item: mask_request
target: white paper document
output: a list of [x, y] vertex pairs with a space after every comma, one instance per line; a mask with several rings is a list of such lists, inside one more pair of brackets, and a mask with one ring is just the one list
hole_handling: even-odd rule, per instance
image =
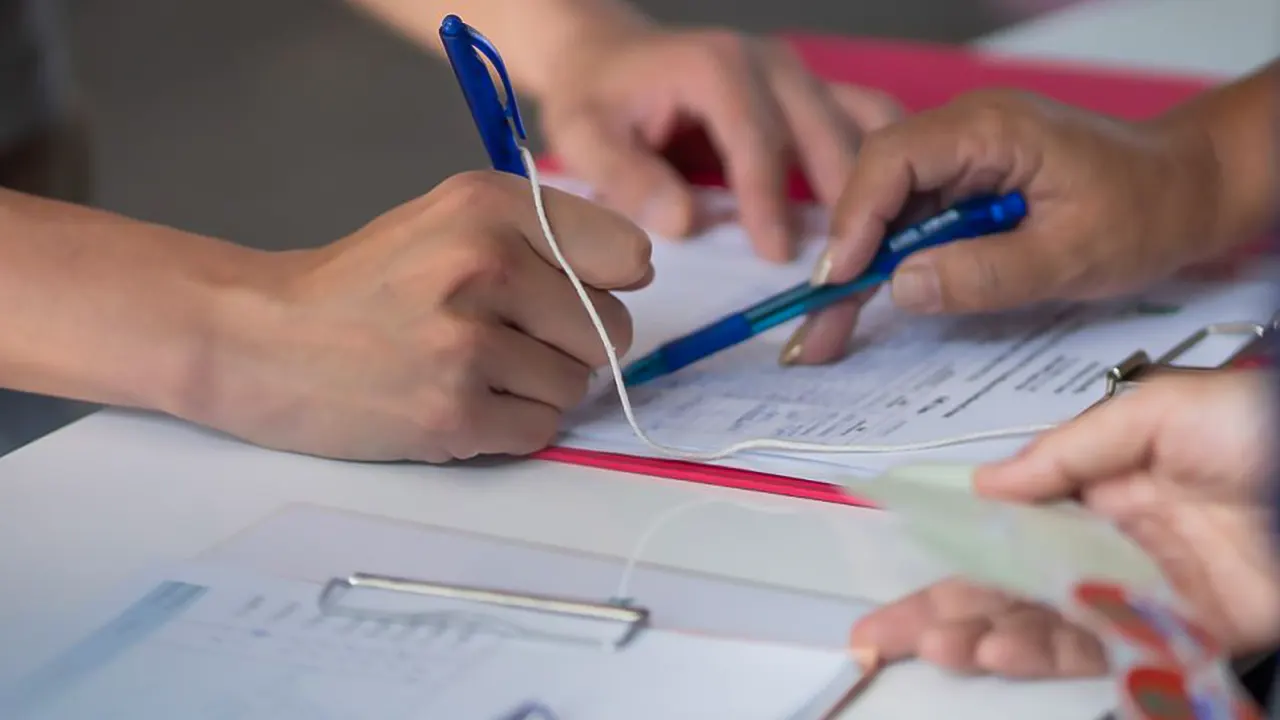
[[[631, 391], [640, 425], [658, 444], [706, 453], [752, 438], [782, 439], [829, 445], [899, 445], [1068, 420], [1103, 397], [1106, 371], [1140, 349], [1157, 358], [1202, 327], [1221, 322], [1267, 322], [1275, 306], [1271, 285], [1263, 276], [1227, 282], [1170, 282], [1143, 294], [1109, 302], [1048, 304], [1015, 312], [957, 317], [919, 317], [897, 310], [883, 291], [865, 308], [847, 358], [827, 367], [779, 367], [776, 360], [795, 323], [784, 326]], [[822, 217], [811, 212], [807, 254], [792, 266], [778, 267], [753, 258], [739, 227], [728, 223], [686, 243], [657, 242], [654, 249], [655, 283], [642, 291], [622, 296], [633, 315], [637, 338], [628, 360], [808, 277], [821, 246]], [[751, 452], [723, 463], [823, 479], [821, 466], [833, 464], [870, 473], [907, 460], [986, 460], [1014, 452], [1029, 436], [906, 454]], [[571, 419], [561, 445], [639, 455], [662, 456], [641, 443], [627, 425], [611, 382]], [[1241, 336], [1215, 358], [1197, 357], [1200, 362], [1219, 363], [1247, 339]]]
[[834, 649], [751, 642], [653, 629], [643, 631], [621, 649], [534, 640], [487, 619], [481, 606], [474, 613], [432, 612], [426, 597], [414, 621], [377, 620], [324, 613], [318, 606], [320, 585], [215, 565], [189, 565], [167, 573], [116, 606], [107, 622], [42, 668], [0, 690], [0, 716], [8, 720], [170, 720], [352, 720], [372, 718], [451, 720], [634, 720], [725, 717], [768, 720], [822, 718], [843, 699], [861, 673], [847, 653]]

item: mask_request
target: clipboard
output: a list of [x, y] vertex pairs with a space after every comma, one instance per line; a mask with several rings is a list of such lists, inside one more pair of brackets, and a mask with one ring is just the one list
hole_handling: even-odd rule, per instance
[[[837, 576], [851, 562], [838, 554], [814, 560], [809, 567], [829, 568], [830, 587], [805, 589], [724, 576], [715, 571], [677, 568], [655, 562], [642, 552], [635, 556], [595, 552], [303, 503], [288, 505], [194, 558], [202, 564], [239, 568], [309, 583], [320, 606], [350, 616], [384, 613], [412, 616], [418, 608], [413, 596], [457, 601], [459, 606], [513, 611], [539, 617], [586, 618], [595, 624], [566, 628], [564, 640], [622, 647], [648, 628], [666, 629], [770, 643], [844, 649], [850, 627], [877, 602]], [[905, 565], [914, 553], [877, 552], [866, 571]], [[803, 547], [825, 548], [826, 534], [815, 530]], [[671, 542], [680, 542], [682, 525], [669, 528]]]
[[[1072, 63], [1021, 60], [938, 44], [846, 38], [808, 34], [782, 34], [813, 73], [829, 81], [871, 87], [891, 93], [911, 113], [942, 105], [959, 94], [983, 88], [1010, 87], [1035, 92], [1073, 105], [1126, 119], [1141, 119], [1162, 113], [1213, 86], [1218, 79], [1165, 73], [1124, 71]], [[875, 505], [828, 484], [775, 474], [682, 461], [551, 446], [533, 456], [539, 459], [729, 488], [860, 507]], [[668, 159], [694, 185], [723, 188], [725, 176], [710, 142], [702, 132], [691, 132], [674, 137], [666, 152]], [[1155, 371], [1168, 372], [1175, 358], [1163, 357], [1153, 362], [1144, 351], [1119, 361], [1107, 374], [1109, 390], [1105, 398]], [[813, 202], [815, 195], [802, 174], [793, 170], [788, 179], [788, 193], [794, 202]], [[1260, 342], [1252, 342], [1231, 357], [1230, 367], [1248, 367], [1260, 365]], [[1220, 331], [1214, 325], [1183, 341], [1180, 354]], [[1260, 335], [1267, 326], [1244, 322], [1224, 324]], [[542, 157], [538, 165], [551, 173], [561, 169], [554, 157]]]
[[[647, 568], [636, 591], [663, 619], [651, 627], [649, 610], [633, 601], [578, 599], [621, 587], [610, 581], [626, 561], [445, 528], [418, 525], [315, 506], [293, 506], [189, 560], [147, 571], [83, 608], [81, 617], [60, 618], [70, 632], [0, 676], [0, 715], [7, 717], [183, 717], [193, 708], [261, 717], [309, 718], [316, 715], [399, 716], [428, 705], [430, 716], [517, 720], [592, 717], [702, 717], [723, 704], [736, 717], [764, 706], [768, 711], [749, 716], [824, 720], [834, 717], [875, 674], [849, 646], [847, 628], [859, 609], [847, 600], [657, 567]], [[404, 576], [349, 572], [360, 566]], [[722, 618], [736, 614], [764, 632]]]
[[[437, 601], [434, 613], [438, 613], [441, 602], [464, 613], [470, 606], [483, 606], [490, 629], [500, 620], [499, 631], [527, 640], [595, 646], [606, 652], [623, 652], [631, 641], [648, 627], [649, 613], [647, 609], [621, 601], [601, 602], [561, 596], [543, 595], [496, 588], [487, 588], [397, 577], [358, 573], [345, 578], [335, 578], [325, 585], [317, 600], [318, 609], [324, 614], [410, 625], [421, 621], [422, 615], [400, 601], [431, 598]], [[834, 720], [869, 686], [882, 668], [878, 654], [853, 652], [850, 648], [850, 658], [859, 672], [856, 679], [830, 687], [814, 700], [810, 709], [817, 711], [819, 720]], [[518, 707], [500, 720], [554, 719], [554, 715], [540, 704], [528, 703]], [[371, 592], [382, 597], [372, 603], [352, 603], [350, 596], [361, 591]], [[531, 619], [536, 621], [536, 631], [531, 630]]]
[[[290, 576], [320, 585], [314, 606], [322, 615], [397, 626], [449, 626], [456, 633], [469, 616], [483, 616], [476, 629], [534, 643], [555, 643], [603, 653], [625, 652], [648, 631], [845, 651], [858, 676], [845, 676], [823, 691], [806, 710], [804, 717], [836, 718], [873, 681], [884, 666], [877, 655], [847, 647], [851, 600], [656, 566], [636, 566], [636, 597], [592, 597], [600, 579], [615, 577], [626, 561], [448, 528], [420, 525], [317, 506], [300, 505], [287, 508], [204, 555], [203, 561], [230, 567], [252, 567], [271, 576], [290, 567]], [[806, 630], [785, 616], [796, 611], [818, 621]], [[379, 572], [355, 572], [333, 576], [335, 570], [370, 564]], [[513, 714], [501, 720], [541, 718], [533, 707], [529, 716]], [[751, 617], [752, 630], [730, 616]], [[782, 617], [760, 617], [766, 607]], [[399, 567], [397, 576], [384, 572]], [[304, 559], [295, 555], [307, 547]]]

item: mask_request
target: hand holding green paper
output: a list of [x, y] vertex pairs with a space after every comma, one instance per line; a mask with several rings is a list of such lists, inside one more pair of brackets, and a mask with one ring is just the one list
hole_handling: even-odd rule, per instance
[[[954, 489], [929, 493], [919, 483], [922, 470], [908, 471], [901, 488], [875, 482], [855, 490], [903, 511], [909, 528], [926, 521], [938, 523], [920, 535], [921, 542], [943, 554], [963, 576], [998, 586], [988, 590], [966, 582], [950, 581], [915, 593], [867, 617], [855, 631], [857, 641], [880, 648], [889, 659], [918, 656], [960, 672], [1040, 677], [1092, 675], [1106, 671], [1105, 658], [1079, 627], [1041, 605], [1018, 602], [1015, 597], [1060, 601], [1074, 571], [1113, 580], [1143, 593], [1158, 579], [1205, 630], [1231, 652], [1248, 652], [1280, 638], [1280, 569], [1271, 554], [1266, 510], [1258, 498], [1271, 469], [1265, 440], [1271, 427], [1261, 377], [1245, 372], [1165, 378], [1107, 403], [1043, 437], [1008, 462], [978, 468], [973, 477], [974, 496]], [[1010, 548], [981, 533], [1013, 516], [1036, 521], [1023, 525]], [[1059, 503], [1079, 496], [1078, 509], [1025, 506], [1011, 512], [1007, 503]], [[944, 514], [950, 505], [969, 520], [948, 520]], [[959, 472], [950, 471], [953, 489]]]

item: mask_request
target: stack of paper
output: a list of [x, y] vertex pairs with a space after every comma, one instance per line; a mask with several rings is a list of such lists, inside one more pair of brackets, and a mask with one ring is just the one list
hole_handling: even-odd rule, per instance
[[[1001, 429], [1061, 422], [1076, 415], [1103, 397], [1106, 371], [1139, 349], [1157, 357], [1208, 324], [1241, 321], [1262, 322], [1271, 316], [1271, 285], [1260, 275], [1252, 280], [1173, 282], [1137, 296], [1111, 302], [1082, 304], [1059, 303], [995, 315], [937, 318], [912, 316], [893, 307], [885, 291], [865, 309], [848, 358], [829, 367], [778, 367], [777, 358], [795, 324], [786, 325], [631, 392], [640, 425], [655, 442], [689, 451], [709, 452], [752, 438], [786, 439], [830, 445], [903, 445]], [[654, 252], [656, 279], [652, 286], [623, 298], [634, 316], [637, 339], [628, 357], [633, 359], [668, 341], [807, 278], [821, 250], [826, 220], [812, 209], [806, 215], [809, 239], [801, 259], [783, 268], [755, 259], [739, 226], [728, 222], [687, 243], [656, 242]], [[1030, 437], [1026, 436], [906, 454], [751, 452], [718, 463], [823, 480], [833, 465], [868, 475], [905, 461], [979, 461], [1010, 454]], [[664, 457], [638, 440], [625, 421], [611, 381], [600, 385], [593, 400], [571, 419], [561, 445], [641, 456]], [[714, 212], [732, 211], [731, 201], [723, 193], [708, 191], [707, 201], [721, 204]], [[558, 187], [586, 194], [582, 187], [557, 180]]]

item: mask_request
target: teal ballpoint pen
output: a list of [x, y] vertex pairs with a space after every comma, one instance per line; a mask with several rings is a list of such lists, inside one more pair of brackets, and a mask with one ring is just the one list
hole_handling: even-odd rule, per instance
[[792, 319], [820, 310], [888, 280], [897, 266], [907, 257], [917, 251], [955, 241], [1008, 231], [1017, 226], [1027, 214], [1026, 200], [1020, 192], [1005, 195], [977, 197], [958, 204], [933, 217], [887, 237], [865, 271], [851, 282], [825, 286], [815, 286], [806, 282], [783, 291], [739, 312], [734, 313], [678, 339], [671, 341], [629, 365], [623, 372], [624, 383], [631, 387], [662, 377], [709, 356], [747, 340]]

